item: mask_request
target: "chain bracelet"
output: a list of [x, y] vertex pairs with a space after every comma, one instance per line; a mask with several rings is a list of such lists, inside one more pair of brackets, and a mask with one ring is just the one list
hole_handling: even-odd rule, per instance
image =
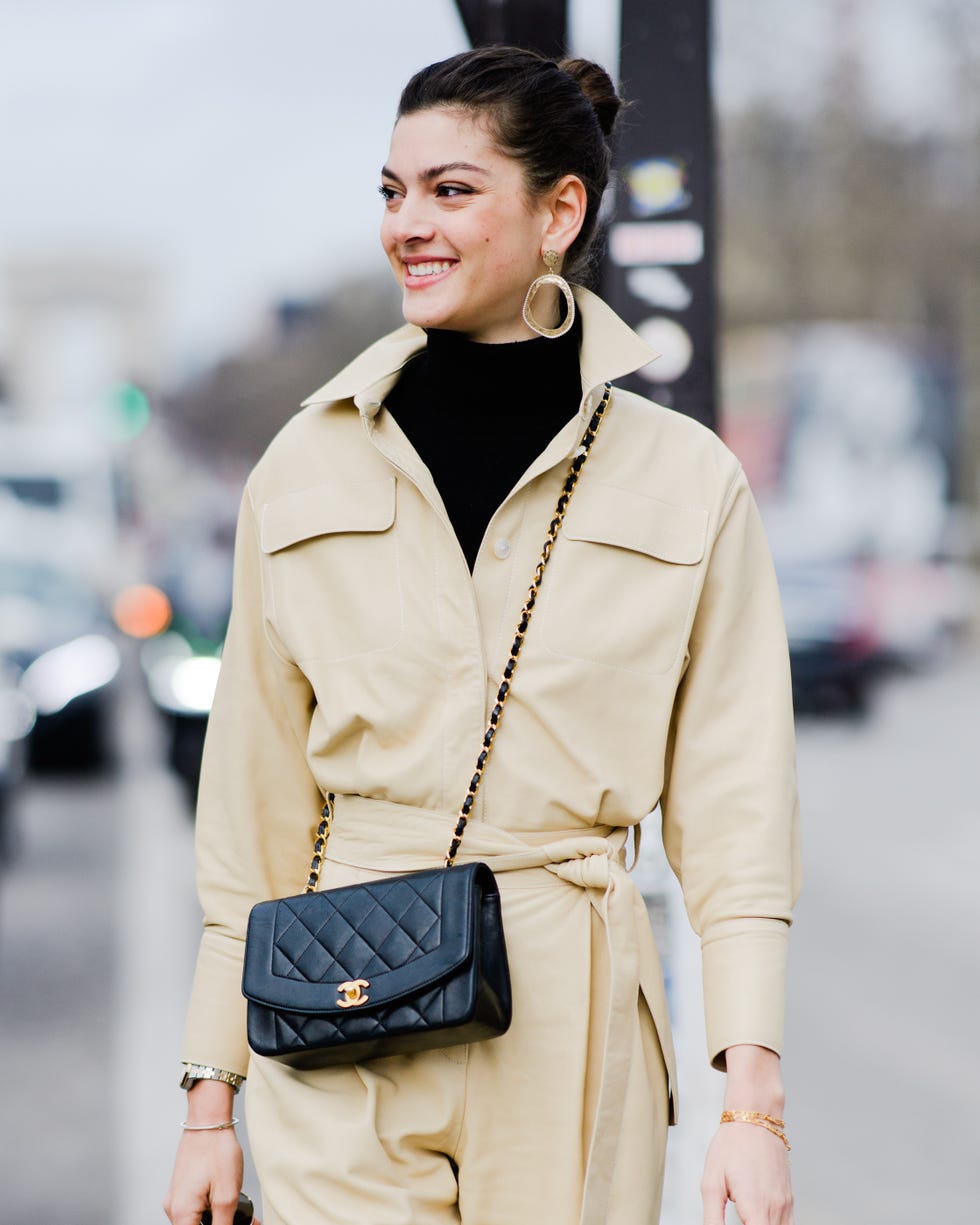
[[508, 660], [502, 672], [495, 703], [491, 712], [474, 772], [458, 814], [457, 821], [444, 865], [447, 869], [453, 867], [470, 814], [494, 743], [503, 709], [510, 691], [510, 685], [524, 641], [543, 575], [561, 527], [570, 498], [591, 449], [611, 396], [611, 384], [606, 383], [600, 403], [596, 407], [569, 469], [549, 527], [547, 537], [522, 609]]
[[722, 1111], [720, 1119], [721, 1124], [736, 1122], [742, 1122], [761, 1127], [779, 1139], [782, 1143], [787, 1153], [791, 1151], [791, 1147], [785, 1132], [785, 1124], [782, 1119], [763, 1112], [735, 1109]]
[[[580, 444], [576, 451], [562, 488], [519, 620], [507, 663], [505, 664], [473, 774], [459, 812], [444, 866], [452, 868], [494, 743], [500, 720], [510, 689], [510, 685], [524, 641], [545, 569], [558, 536], [570, 498], [595, 439], [611, 397], [612, 385], [606, 382], [601, 400], [594, 410]], [[318, 890], [325, 848], [333, 818], [335, 793], [328, 793], [314, 837], [314, 848], [309, 877], [304, 891], [310, 894]]]

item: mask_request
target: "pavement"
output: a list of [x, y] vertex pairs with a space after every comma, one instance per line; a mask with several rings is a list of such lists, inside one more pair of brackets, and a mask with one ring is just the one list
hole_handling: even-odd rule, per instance
[[953, 654], [936, 672], [891, 680], [879, 696], [874, 718], [865, 724], [817, 723], [800, 727], [800, 785], [803, 798], [805, 884], [793, 935], [788, 996], [786, 1074], [793, 1131], [795, 1183], [805, 1225], [966, 1225], [977, 1220], [980, 1200], [977, 1111], [980, 1094], [980, 685], [980, 654]]
[[[784, 1067], [798, 1225], [974, 1225], [980, 1200], [975, 1101], [980, 1094], [980, 964], [980, 754], [977, 736], [980, 650], [962, 648], [928, 671], [890, 679], [864, 722], [804, 720], [799, 726], [799, 765], [805, 837], [805, 887], [792, 937]], [[120, 694], [120, 772], [111, 778], [33, 782], [19, 803], [20, 850], [0, 876], [0, 1216], [1, 1225], [152, 1225], [165, 1219], [160, 1208], [183, 1113], [176, 1077], [181, 1024], [200, 923], [193, 891], [193, 831], [183, 794], [162, 763], [161, 730], [134, 680]], [[723, 1078], [705, 1067], [696, 941], [686, 928], [681, 901], [650, 836], [643, 872], [666, 951], [681, 1066], [681, 1125], [671, 1133], [663, 1225], [698, 1225], [700, 1164], [719, 1106]]]

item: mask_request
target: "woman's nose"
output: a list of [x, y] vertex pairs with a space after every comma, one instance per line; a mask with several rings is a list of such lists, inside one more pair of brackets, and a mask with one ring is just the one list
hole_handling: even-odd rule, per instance
[[389, 233], [398, 243], [408, 243], [414, 240], [428, 241], [433, 237], [435, 230], [434, 223], [426, 201], [411, 195], [405, 195], [397, 211], [389, 214], [390, 228]]

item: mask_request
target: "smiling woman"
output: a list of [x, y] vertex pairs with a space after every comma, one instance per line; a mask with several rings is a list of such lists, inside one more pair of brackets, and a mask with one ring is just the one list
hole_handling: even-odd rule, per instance
[[394, 129], [388, 163], [381, 172], [386, 209], [381, 229], [382, 243], [403, 293], [403, 312], [406, 320], [424, 328], [435, 327], [464, 333], [476, 342], [493, 343], [526, 339], [534, 334], [524, 322], [520, 310], [532, 279], [541, 271], [541, 250], [568, 244], [568, 234], [579, 230], [585, 210], [584, 189], [579, 179], [566, 175], [546, 199], [529, 198], [521, 165], [497, 149], [485, 122], [458, 111], [436, 108], [403, 116]]
[[[490, 46], [426, 67], [406, 85], [381, 178], [381, 242], [402, 293], [406, 326], [372, 346], [310, 397], [253, 470], [241, 505], [233, 607], [204, 756], [197, 821], [199, 884], [206, 919], [183, 1048], [189, 1114], [166, 1206], [173, 1225], [197, 1225], [208, 1206], [216, 1225], [230, 1225], [242, 1174], [231, 1101], [247, 1074], [249, 1131], [268, 1225], [378, 1225], [649, 1224], [658, 1219], [667, 1125], [675, 1118], [676, 1083], [665, 989], [645, 907], [624, 866], [629, 832], [660, 803], [664, 844], [703, 942], [709, 1059], [727, 1073], [726, 1110], [705, 1167], [705, 1222], [721, 1225], [730, 1198], [746, 1224], [791, 1225], [779, 1065], [786, 933], [798, 885], [792, 718], [787, 654], [773, 572], [754, 503], [736, 459], [701, 425], [611, 385], [656, 356], [599, 298], [563, 279], [584, 269], [610, 165], [609, 139], [621, 102], [598, 65]], [[479, 878], [484, 899], [450, 915], [445, 906]], [[507, 950], [486, 966], [484, 952], [503, 922]], [[344, 918], [307, 925], [313, 907]], [[294, 895], [313, 854], [307, 895]]]

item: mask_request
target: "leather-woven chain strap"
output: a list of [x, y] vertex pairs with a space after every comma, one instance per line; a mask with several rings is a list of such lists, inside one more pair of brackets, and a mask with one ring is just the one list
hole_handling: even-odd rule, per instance
[[[522, 609], [508, 659], [504, 667], [474, 771], [460, 809], [444, 864], [447, 869], [453, 867], [477, 793], [483, 778], [505, 705], [547, 564], [555, 544], [572, 494], [596, 437], [611, 396], [611, 384], [606, 382], [601, 400], [595, 409], [570, 466], [549, 527], [547, 537]], [[329, 793], [316, 832], [309, 878], [305, 890], [306, 894], [317, 891], [325, 848], [333, 818], [334, 793]]]

